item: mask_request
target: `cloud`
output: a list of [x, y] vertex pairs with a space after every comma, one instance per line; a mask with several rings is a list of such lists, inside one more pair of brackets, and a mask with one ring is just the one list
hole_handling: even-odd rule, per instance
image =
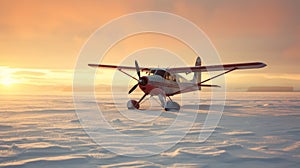
[[22, 71], [17, 71], [13, 73], [13, 75], [20, 76], [43, 76], [47, 74], [46, 72], [31, 71], [26, 71], [20, 70]]

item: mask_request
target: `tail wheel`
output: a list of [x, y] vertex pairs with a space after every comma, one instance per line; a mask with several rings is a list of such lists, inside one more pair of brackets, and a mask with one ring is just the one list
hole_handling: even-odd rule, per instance
[[139, 109], [139, 107], [140, 107], [138, 102], [135, 100], [129, 100], [127, 103], [127, 108], [130, 109]]

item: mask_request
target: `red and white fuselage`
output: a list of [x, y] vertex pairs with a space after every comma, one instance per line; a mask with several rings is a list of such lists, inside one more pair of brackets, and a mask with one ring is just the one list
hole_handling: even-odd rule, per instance
[[[152, 95], [152, 96], [161, 94], [167, 96], [172, 96], [180, 93], [193, 91], [202, 89], [200, 88], [202, 87], [198, 87], [197, 83], [190, 81], [187, 80], [181, 76], [177, 74], [171, 74], [167, 72], [163, 69], [152, 69], [153, 74], [149, 73], [151, 74], [147, 76], [142, 76], [141, 79], [145, 83], [139, 83], [139, 86], [142, 91], [146, 94]], [[160, 75], [161, 71], [162, 72], [166, 72], [163, 74], [168, 74], [166, 75]]]

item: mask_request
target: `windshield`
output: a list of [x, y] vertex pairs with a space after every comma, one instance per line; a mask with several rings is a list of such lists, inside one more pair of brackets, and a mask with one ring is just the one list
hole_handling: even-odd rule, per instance
[[162, 76], [160, 77], [164, 77], [166, 72], [167, 71], [161, 70], [156, 70], [154, 74], [157, 75]]
[[167, 80], [171, 80], [176, 81], [176, 76], [173, 75], [166, 71], [162, 69], [154, 69], [152, 70], [147, 74], [152, 75], [158, 75], [162, 77]]
[[164, 77], [166, 72], [165, 70], [159, 69], [152, 69], [149, 73], [149, 75], [158, 75], [162, 77]]

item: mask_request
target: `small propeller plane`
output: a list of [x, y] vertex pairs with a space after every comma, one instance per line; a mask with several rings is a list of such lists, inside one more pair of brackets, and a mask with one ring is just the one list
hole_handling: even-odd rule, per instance
[[[93, 67], [107, 68], [116, 69], [137, 81], [137, 84], [135, 85], [129, 90], [128, 94], [132, 93], [138, 86], [145, 93], [138, 101], [134, 100], [129, 100], [127, 104], [127, 109], [139, 109], [142, 101], [147, 95], [158, 96], [160, 100], [162, 107], [167, 111], [180, 111], [180, 105], [172, 100], [170, 97], [178, 94], [201, 90], [201, 87], [221, 87], [217, 85], [213, 85], [203, 84], [222, 75], [224, 75], [235, 70], [251, 69], [262, 68], [266, 66], [266, 64], [259, 62], [242, 63], [232, 64], [215, 65], [205, 66], [201, 66], [201, 60], [198, 56], [195, 63], [195, 66], [187, 67], [163, 68], [149, 68], [139, 67], [138, 63], [139, 62], [135, 61], [135, 67], [125, 66], [108, 65], [100, 64], [88, 64], [88, 66]], [[225, 71], [217, 75], [202, 81], [201, 78], [201, 73], [210, 71]], [[180, 73], [185, 73], [187, 74], [192, 72], [194, 73], [193, 79], [189, 80], [178, 74]], [[124, 71], [125, 70], [136, 70], [138, 78], [135, 77]], [[146, 72], [146, 76], [141, 76], [141, 72]], [[167, 97], [170, 100], [166, 101]]]

